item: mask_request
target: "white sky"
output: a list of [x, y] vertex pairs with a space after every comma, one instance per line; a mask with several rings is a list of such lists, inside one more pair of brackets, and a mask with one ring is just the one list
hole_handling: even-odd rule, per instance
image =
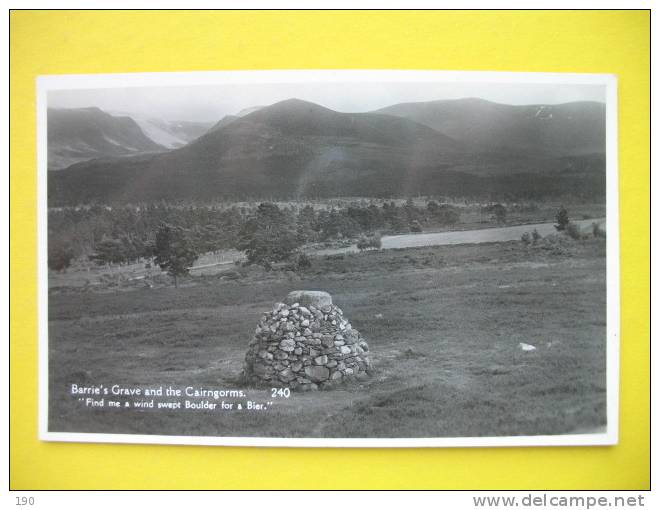
[[49, 91], [48, 96], [48, 107], [71, 108], [95, 106], [110, 112], [120, 112], [145, 117], [154, 117], [169, 120], [182, 120], [215, 122], [228, 114], [234, 114], [243, 109], [259, 105], [269, 105], [285, 99], [296, 98], [314, 102], [337, 111], [348, 112], [359, 112], [370, 111], [397, 103], [475, 97], [506, 104], [554, 104], [584, 100], [605, 102], [605, 85], [595, 85], [504, 83], [417, 83], [413, 82], [383, 83], [308, 83], [295, 83], [142, 87]]

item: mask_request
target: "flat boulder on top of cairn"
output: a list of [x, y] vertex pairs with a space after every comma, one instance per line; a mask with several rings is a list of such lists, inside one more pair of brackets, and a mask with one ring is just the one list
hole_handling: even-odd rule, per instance
[[264, 313], [249, 344], [243, 374], [247, 382], [260, 385], [268, 385], [272, 387], [285, 386], [292, 389], [311, 390], [331, 388], [343, 382], [367, 377], [371, 369], [368, 346], [358, 331], [344, 318], [342, 310], [333, 304], [330, 294], [320, 291], [295, 291], [289, 293], [284, 303], [276, 303], [271, 311]]

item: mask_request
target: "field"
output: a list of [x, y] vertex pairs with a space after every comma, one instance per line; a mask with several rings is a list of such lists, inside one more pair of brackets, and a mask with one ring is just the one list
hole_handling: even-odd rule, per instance
[[[221, 274], [189, 277], [178, 289], [168, 285], [95, 290], [61, 285], [49, 292], [50, 431], [232, 436], [333, 437], [438, 437], [560, 434], [598, 431], [606, 425], [605, 336], [606, 281], [604, 240], [569, 241], [561, 250], [526, 246], [519, 242], [398, 249], [316, 258], [304, 272], [266, 271], [253, 268], [233, 271], [232, 280]], [[241, 387], [240, 374], [248, 341], [262, 313], [295, 289], [326, 289], [369, 344], [375, 373], [369, 379], [335, 390], [292, 394], [290, 398], [277, 400], [267, 412], [162, 411], [143, 409], [89, 409], [68, 394], [69, 384], [190, 385], [229, 389]], [[251, 400], [271, 401], [269, 388], [247, 388]], [[537, 347], [529, 353], [519, 347], [520, 342]]]

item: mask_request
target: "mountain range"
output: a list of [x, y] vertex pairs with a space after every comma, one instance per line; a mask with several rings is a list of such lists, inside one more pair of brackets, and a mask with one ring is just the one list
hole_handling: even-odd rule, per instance
[[310, 102], [290, 99], [221, 119], [204, 134], [178, 149], [166, 151], [162, 144], [133, 156], [105, 157], [77, 163], [49, 175], [49, 204], [62, 205], [96, 202], [119, 203], [159, 200], [278, 199], [354, 196], [381, 197], [418, 195], [488, 196], [501, 195], [538, 197], [567, 193], [600, 197], [604, 192], [605, 108], [601, 103], [582, 102], [560, 105], [510, 106], [475, 99], [398, 104], [372, 113], [341, 113]]

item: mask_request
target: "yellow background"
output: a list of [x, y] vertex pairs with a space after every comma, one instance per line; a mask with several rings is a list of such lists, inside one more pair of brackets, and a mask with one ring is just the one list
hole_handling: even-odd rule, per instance
[[[316, 12], [231, 12], [13, 11], [10, 16], [11, 98], [10, 154], [11, 232], [10, 236], [11, 326], [10, 480], [12, 489], [149, 488], [409, 488], [643, 489], [650, 487], [650, 343], [650, 71], [650, 14], [644, 11]], [[36, 118], [35, 91], [37, 74], [264, 69], [318, 69], [322, 68], [478, 70], [614, 73], [619, 77], [621, 249], [622, 302], [620, 444], [614, 447], [556, 447], [552, 448], [348, 450], [284, 449], [46, 443], [37, 441]]]

